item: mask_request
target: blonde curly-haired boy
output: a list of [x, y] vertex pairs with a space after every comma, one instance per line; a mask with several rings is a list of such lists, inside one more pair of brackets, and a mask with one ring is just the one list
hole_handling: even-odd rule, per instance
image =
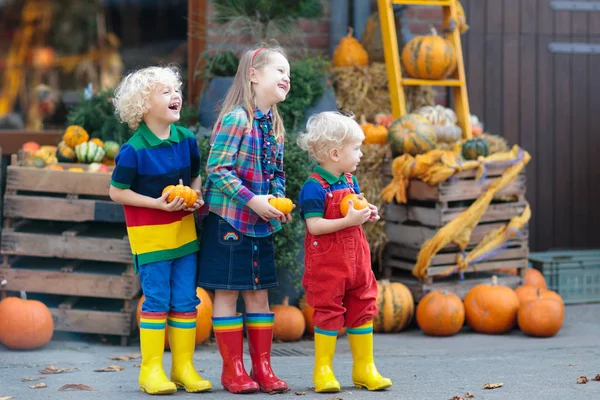
[[[196, 232], [194, 211], [202, 206], [199, 147], [194, 134], [182, 127], [173, 125], [179, 119], [182, 106], [180, 71], [174, 67], [154, 67], [139, 69], [127, 75], [116, 88], [114, 102], [116, 115], [136, 132], [121, 148], [116, 158], [109, 193], [112, 200], [124, 206], [127, 228], [135, 266], [139, 270], [142, 289], [145, 296], [140, 319], [140, 341], [142, 357], [139, 379], [140, 390], [152, 394], [171, 394], [181, 387], [190, 392], [202, 392], [212, 389], [211, 383], [198, 375], [192, 361], [195, 345], [196, 307], [199, 303], [196, 292], [197, 256], [199, 245]], [[168, 203], [168, 193], [161, 193], [167, 185], [177, 185], [180, 181], [196, 190], [199, 195], [198, 200], [189, 208], [179, 196]], [[172, 353], [172, 365], [169, 379], [164, 372], [162, 362], [166, 328]]]

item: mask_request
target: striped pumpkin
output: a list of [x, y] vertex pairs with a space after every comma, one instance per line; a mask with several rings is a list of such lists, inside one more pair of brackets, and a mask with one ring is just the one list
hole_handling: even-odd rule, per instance
[[388, 142], [394, 157], [407, 153], [413, 156], [424, 153], [435, 148], [437, 142], [435, 129], [431, 123], [423, 116], [416, 114], [408, 114], [395, 120], [390, 126], [388, 130]]
[[373, 320], [373, 328], [375, 332], [383, 332], [387, 333], [394, 332], [398, 332], [407, 327], [412, 321], [414, 314], [414, 299], [409, 289], [401, 283], [394, 282], [392, 283], [387, 280], [378, 281], [378, 294], [377, 299], [378, 313]]
[[442, 37], [438, 36], [434, 28], [432, 28], [432, 35], [422, 36], [416, 36], [406, 44], [402, 51], [401, 58], [402, 63], [408, 75], [414, 78], [433, 80], [445, 79], [453, 73], [457, 65], [456, 53], [453, 45], [448, 41]]

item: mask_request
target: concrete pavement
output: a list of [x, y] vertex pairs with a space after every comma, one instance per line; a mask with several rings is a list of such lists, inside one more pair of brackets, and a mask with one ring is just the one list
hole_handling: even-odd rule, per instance
[[[393, 379], [394, 387], [382, 392], [370, 392], [353, 388], [351, 380], [352, 361], [347, 338], [339, 339], [334, 366], [335, 372], [343, 387], [342, 392], [335, 394], [316, 394], [312, 389], [313, 342], [308, 340], [292, 343], [274, 343], [272, 360], [276, 373], [292, 387], [289, 393], [274, 395], [262, 394], [240, 395], [252, 399], [367, 399], [408, 399], [445, 400], [471, 392], [475, 400], [494, 399], [559, 400], [600, 399], [600, 383], [592, 380], [600, 371], [600, 304], [567, 306], [564, 327], [556, 337], [547, 339], [528, 338], [516, 330], [507, 335], [495, 336], [474, 334], [467, 327], [458, 335], [448, 338], [430, 338], [415, 328], [398, 334], [376, 334], [375, 339], [376, 362], [381, 373]], [[26, 352], [10, 351], [0, 345], [0, 398], [11, 395], [15, 400], [62, 399], [149, 399], [149, 395], [139, 392], [137, 382], [139, 359], [124, 361], [112, 361], [109, 357], [140, 353], [137, 345], [123, 347], [81, 340], [76, 335], [60, 334], [42, 349]], [[170, 398], [231, 399], [240, 397], [224, 391], [219, 383], [220, 369], [220, 358], [215, 343], [196, 348], [195, 364], [202, 376], [213, 381], [213, 392], [201, 394], [177, 393]], [[39, 371], [48, 365], [78, 370], [52, 375], [46, 375], [45, 379], [33, 382], [21, 382], [21, 378], [41, 376]], [[93, 387], [95, 391], [57, 391], [62, 385], [76, 383]], [[97, 369], [114, 364], [122, 366], [124, 370], [117, 372], [93, 372]], [[503, 387], [492, 390], [483, 390], [484, 383], [504, 383]], [[590, 380], [587, 384], [577, 384], [576, 379], [583, 374]], [[40, 382], [46, 383], [47, 388], [31, 389], [27, 387]], [[170, 353], [166, 352], [164, 365], [167, 372], [170, 365]], [[248, 370], [251, 362], [246, 354], [246, 366]]]

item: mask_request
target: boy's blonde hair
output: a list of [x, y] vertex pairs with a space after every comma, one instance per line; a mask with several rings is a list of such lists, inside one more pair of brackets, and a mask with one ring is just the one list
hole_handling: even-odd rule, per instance
[[[250, 67], [259, 70], [269, 63], [271, 56], [275, 53], [279, 53], [287, 58], [283, 48], [277, 45], [272, 45], [262, 44], [258, 47], [244, 52], [240, 59], [237, 71], [232, 84], [223, 102], [218, 116], [217, 121], [221, 121], [224, 116], [240, 104], [244, 106], [248, 117], [248, 128], [251, 129], [251, 125], [254, 118], [255, 103], [254, 98], [255, 94], [250, 79]], [[279, 115], [276, 104], [271, 107], [272, 113], [273, 130], [277, 140], [283, 140], [285, 131], [282, 119]], [[217, 123], [213, 128], [213, 135], [216, 133]]]
[[177, 90], [182, 86], [180, 70], [175, 66], [169, 66], [163, 67], [153, 66], [140, 69], [129, 74], [123, 79], [115, 90], [113, 101], [115, 108], [115, 113], [121, 121], [128, 124], [131, 129], [136, 130], [142, 121], [143, 115], [147, 113], [150, 108], [149, 99], [152, 92], [159, 84], [165, 85], [169, 84], [173, 84]]
[[328, 160], [330, 150], [336, 147], [340, 149], [351, 141], [363, 141], [365, 136], [361, 128], [355, 120], [338, 112], [327, 111], [316, 114], [309, 118], [307, 124], [307, 132], [300, 135], [297, 141], [298, 145], [304, 150], [308, 152], [310, 156], [320, 162]]

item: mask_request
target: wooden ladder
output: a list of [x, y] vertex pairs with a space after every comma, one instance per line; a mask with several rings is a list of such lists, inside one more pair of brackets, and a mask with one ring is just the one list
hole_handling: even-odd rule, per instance
[[452, 43], [455, 49], [457, 61], [457, 67], [455, 71], [448, 79], [440, 80], [430, 80], [407, 78], [402, 77], [395, 22], [392, 8], [394, 4], [401, 5], [442, 6], [444, 21], [448, 22], [451, 18], [458, 24], [456, 0], [378, 0], [378, 5], [386, 65], [388, 77], [392, 114], [395, 119], [407, 114], [404, 90], [404, 86], [430, 85], [452, 87], [453, 100], [458, 123], [463, 132], [463, 138], [471, 139], [472, 135], [470, 119], [470, 112], [460, 33], [458, 27], [446, 35], [446, 39]]

